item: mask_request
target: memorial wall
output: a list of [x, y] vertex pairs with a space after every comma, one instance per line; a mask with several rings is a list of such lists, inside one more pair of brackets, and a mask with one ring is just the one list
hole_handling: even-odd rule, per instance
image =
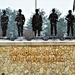
[[17, 43], [16, 42], [12, 43], [10, 42], [6, 43], [7, 42], [1, 44], [0, 42], [0, 74], [5, 73], [5, 75], [75, 75], [75, 47], [74, 43], [69, 42], [65, 43], [67, 42], [62, 43], [64, 42], [60, 43], [62, 42], [57, 43], [59, 42], [53, 43], [49, 43], [43, 42], [45, 43], [40, 42], [34, 43], [36, 42], [26, 43], [23, 42], [19, 43], [21, 42]]
[[75, 75], [75, 17], [74, 13], [75, 9], [75, 0], [71, 1], [73, 0], [66, 1], [68, 0], [59, 0], [55, 1], [51, 0], [20, 0], [22, 1], [14, 0], [0, 0], [0, 75]]

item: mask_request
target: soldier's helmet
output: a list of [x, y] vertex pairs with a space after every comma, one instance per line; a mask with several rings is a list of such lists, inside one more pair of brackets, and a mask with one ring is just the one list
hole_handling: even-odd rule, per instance
[[22, 10], [20, 9], [17, 11], [22, 12]]
[[3, 10], [3, 13], [6, 13], [6, 10]]
[[72, 10], [70, 10], [67, 12], [71, 14], [72, 12]]
[[52, 12], [55, 12], [55, 8], [54, 9], [53, 7]]
[[39, 9], [36, 9], [35, 12], [39, 12]]

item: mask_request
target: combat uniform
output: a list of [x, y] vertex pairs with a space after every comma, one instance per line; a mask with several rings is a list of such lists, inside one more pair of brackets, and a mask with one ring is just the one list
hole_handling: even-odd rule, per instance
[[32, 26], [34, 33], [35, 31], [35, 37], [37, 32], [38, 32], [38, 36], [40, 36], [40, 31], [42, 31], [42, 19], [41, 15], [37, 14], [35, 14], [34, 16], [33, 14], [32, 22]]
[[67, 23], [67, 34], [69, 37], [70, 29], [71, 27], [71, 31], [72, 37], [74, 35], [73, 30], [75, 29], [73, 29], [74, 17], [72, 14], [68, 14], [66, 17]]
[[25, 18], [23, 14], [18, 14], [16, 17], [15, 21], [17, 21], [18, 34], [18, 36], [23, 36], [23, 27], [25, 20]]
[[53, 27], [55, 32], [55, 37], [57, 34], [57, 27], [58, 15], [55, 13], [51, 13], [49, 16], [49, 18], [51, 26], [51, 37], [53, 34]]
[[2, 15], [1, 18], [1, 24], [2, 32], [2, 36], [5, 37], [6, 36], [7, 26], [8, 25], [9, 17], [5, 15]]

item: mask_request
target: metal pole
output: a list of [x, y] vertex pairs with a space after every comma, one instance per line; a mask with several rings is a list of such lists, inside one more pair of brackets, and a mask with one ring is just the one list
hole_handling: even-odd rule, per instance
[[73, 13], [75, 9], [75, 0], [74, 0], [73, 5]]
[[37, 9], [37, 0], [35, 0], [35, 9]]

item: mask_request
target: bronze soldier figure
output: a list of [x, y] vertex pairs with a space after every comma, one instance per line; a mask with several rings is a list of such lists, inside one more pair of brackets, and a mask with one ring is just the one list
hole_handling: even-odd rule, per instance
[[40, 31], [42, 31], [42, 17], [43, 16], [39, 15], [38, 11], [39, 13], [39, 9], [36, 9], [35, 12], [37, 12], [33, 15], [32, 22], [32, 27], [35, 34], [35, 38], [36, 37], [37, 32], [39, 37], [40, 35]]
[[57, 34], [57, 26], [58, 16], [55, 12], [55, 9], [52, 9], [52, 13], [50, 14], [48, 19], [50, 20], [51, 28], [51, 36], [53, 36], [53, 27], [55, 32], [55, 37]]
[[23, 26], [25, 22], [25, 17], [22, 13], [21, 15], [22, 10], [20, 9], [17, 11], [19, 12], [15, 19], [15, 21], [17, 21], [18, 34], [19, 38], [21, 36], [23, 36]]
[[6, 35], [7, 27], [9, 19], [10, 18], [6, 15], [6, 11], [4, 9], [3, 11], [3, 15], [1, 17], [1, 24], [2, 32], [2, 36], [5, 37]]
[[67, 36], [69, 36], [70, 30], [71, 27], [71, 31], [72, 37], [74, 35], [73, 30], [74, 30], [73, 27], [74, 19], [74, 15], [72, 15], [72, 11], [70, 10], [69, 9], [68, 14], [65, 19], [67, 20]]

